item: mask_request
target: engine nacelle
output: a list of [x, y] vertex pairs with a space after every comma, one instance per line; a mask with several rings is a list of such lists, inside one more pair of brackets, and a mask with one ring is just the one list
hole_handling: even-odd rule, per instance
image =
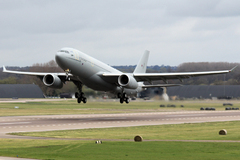
[[135, 78], [131, 76], [126, 74], [121, 74], [123, 75], [119, 76], [118, 81], [119, 85], [126, 88], [130, 89], [134, 89], [138, 88], [138, 83], [135, 79]]
[[52, 88], [61, 89], [63, 86], [63, 84], [60, 78], [57, 76], [53, 74], [48, 74], [44, 76], [43, 79], [43, 83], [47, 86]]

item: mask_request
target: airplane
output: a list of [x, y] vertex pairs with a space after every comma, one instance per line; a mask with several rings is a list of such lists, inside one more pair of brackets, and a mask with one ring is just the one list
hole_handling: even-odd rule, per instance
[[[78, 103], [86, 103], [87, 99], [82, 91], [83, 84], [84, 85], [94, 90], [101, 91], [110, 92], [116, 95], [120, 99], [120, 103], [129, 103], [129, 96], [132, 96], [148, 88], [157, 87], [166, 87], [179, 86], [182, 84], [168, 84], [168, 79], [179, 79], [182, 83], [183, 79], [192, 77], [201, 76], [220, 74], [225, 74], [230, 72], [234, 70], [237, 66], [229, 70], [214, 71], [196, 72], [163, 73], [146, 73], [147, 64], [150, 51], [146, 50], [137, 65], [133, 73], [124, 73], [94, 58], [78, 50], [71, 48], [62, 48], [56, 53], [55, 58], [57, 63], [65, 73], [53, 73], [31, 72], [14, 71], [8, 70], [3, 65], [3, 72], [10, 73], [28, 75], [32, 76], [36, 76], [40, 78], [46, 86], [57, 89], [61, 89], [67, 81], [72, 81], [76, 86], [79, 90], [75, 94]], [[158, 80], [162, 80], [166, 84], [153, 84], [152, 82]], [[144, 82], [149, 82], [151, 85], [145, 85]]]

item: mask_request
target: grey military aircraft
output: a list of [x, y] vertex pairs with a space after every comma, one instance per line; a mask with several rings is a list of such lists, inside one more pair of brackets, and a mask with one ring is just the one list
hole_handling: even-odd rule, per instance
[[[60, 89], [66, 81], [71, 81], [78, 87], [78, 92], [75, 93], [78, 103], [86, 103], [87, 99], [82, 91], [83, 84], [90, 88], [94, 90], [101, 91], [110, 92], [116, 95], [120, 98], [120, 103], [124, 102], [129, 103], [129, 96], [132, 96], [147, 88], [156, 87], [164, 87], [179, 86], [179, 84], [168, 84], [168, 79], [179, 79], [182, 83], [182, 80], [188, 78], [198, 76], [212, 75], [219, 74], [225, 74], [231, 72], [235, 67], [230, 70], [213, 71], [197, 72], [191, 72], [169, 73], [146, 73], [147, 63], [149, 55], [149, 51], [145, 51], [142, 57], [138, 63], [133, 73], [124, 73], [84, 53], [75, 49], [71, 48], [63, 48], [57, 52], [55, 56], [55, 59], [58, 65], [62, 68], [65, 73], [52, 73], [30, 72], [15, 71], [7, 70], [3, 65], [3, 72], [9, 73], [20, 74], [35, 76], [39, 77], [43, 82], [46, 86], [53, 88]], [[152, 81], [161, 80], [166, 84], [161, 84], [153, 85]], [[149, 82], [150, 85], [144, 85], [144, 82]]]

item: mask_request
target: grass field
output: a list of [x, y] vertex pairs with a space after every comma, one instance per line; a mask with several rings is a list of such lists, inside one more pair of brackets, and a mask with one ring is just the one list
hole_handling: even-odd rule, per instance
[[110, 160], [114, 159], [118, 160], [127, 159], [134, 160], [132, 159], [142, 160], [149, 159], [153, 160], [166, 159], [171, 160], [182, 159], [186, 160], [191, 159], [198, 160], [203, 159], [222, 160], [226, 160], [239, 159], [240, 155], [239, 149], [240, 143], [212, 143], [200, 142], [202, 143], [194, 142], [115, 142], [109, 141], [102, 144], [95, 144], [94, 141], [68, 141], [46, 140], [11, 140], [5, 139], [0, 141], [0, 155], [3, 156], [16, 157], [18, 154], [18, 157], [53, 160], [64, 160], [68, 159], [75, 160], [83, 159], [92, 160]]
[[[29, 136], [42, 137], [65, 138], [72, 138], [95, 139], [118, 139], [133, 140], [133, 136], [140, 135], [146, 140], [240, 140], [240, 121], [231, 121], [229, 122], [216, 122], [200, 123], [192, 124], [194, 123], [184, 124], [175, 124], [167, 125], [147, 126], [129, 127], [119, 128], [107, 128], [91, 129], [71, 130], [39, 132], [29, 132], [13, 133], [13, 135]], [[226, 136], [223, 136], [218, 134], [221, 129], [226, 129], [228, 133]]]
[[[42, 159], [61, 159], [89, 159], [87, 160], [96, 159], [139, 159], [137, 160], [146, 159], [185, 159], [219, 159], [224, 160], [239, 159], [240, 155], [239, 149], [240, 143], [236, 142], [227, 143], [225, 142], [183, 142], [161, 141], [145, 141], [141, 142], [125, 141], [103, 141], [103, 144], [95, 144], [94, 140], [87, 141], [75, 140], [35, 140], [13, 139], [0, 139], [0, 156], [19, 157]], [[133, 140], [134, 136], [141, 135], [144, 140], [234, 140], [240, 140], [240, 121], [225, 122], [190, 124], [163, 125], [120, 128], [91, 129], [64, 131], [57, 131], [33, 133], [14, 133], [18, 135], [37, 136], [63, 138], [78, 138], [101, 139], [120, 139]], [[202, 107], [214, 107], [218, 110], [224, 110], [223, 101], [183, 101], [178, 102], [148, 101], [142, 101], [140, 102], [134, 101], [129, 104], [119, 104], [119, 102], [89, 102], [86, 104], [77, 104], [75, 100], [65, 100], [67, 101], [45, 102], [13, 103], [0, 103], [0, 116], [25, 115], [70, 114], [86, 114], [109, 113], [144, 112], [156, 112], [187, 110], [198, 110]], [[226, 129], [229, 133], [225, 136], [217, 135], [220, 129]], [[176, 108], [159, 107], [160, 104], [173, 104], [177, 106]], [[240, 107], [239, 101], [231, 101], [235, 107]], [[14, 106], [19, 106], [19, 109], [15, 109]], [[180, 105], [184, 105], [183, 109]]]
[[[164, 101], [132, 101], [128, 104], [120, 104], [117, 99], [116, 102], [108, 101], [105, 102], [101, 101], [95, 102], [91, 101], [86, 104], [80, 104], [76, 103], [76, 100], [65, 100], [61, 101], [55, 101], [39, 102], [17, 103], [0, 103], [0, 116], [11, 116], [34, 115], [46, 115], [69, 114], [89, 114], [112, 113], [121, 113], [144, 112], [154, 112], [158, 111], [161, 112], [168, 111], [191, 110], [200, 110], [201, 107], [214, 107], [218, 110], [224, 110], [225, 108], [223, 105], [224, 101], [172, 101], [168, 102]], [[168, 107], [159, 107], [160, 104], [169, 105], [167, 104], [172, 104], [176, 105], [176, 108]], [[231, 101], [234, 105], [234, 107], [240, 107], [240, 101]], [[20, 108], [16, 109], [13, 107], [17, 106]], [[180, 105], [184, 105], [184, 107], [180, 107]]]

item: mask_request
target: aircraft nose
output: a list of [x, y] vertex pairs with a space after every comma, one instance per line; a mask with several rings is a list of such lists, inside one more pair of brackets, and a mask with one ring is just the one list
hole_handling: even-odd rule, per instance
[[62, 57], [62, 53], [61, 52], [57, 52], [55, 56], [55, 59], [57, 63], [61, 61]]
[[58, 52], [57, 52], [55, 56], [55, 59], [58, 65], [63, 69], [65, 68], [63, 68], [64, 66], [64, 61], [65, 57], [64, 59], [64, 53]]

